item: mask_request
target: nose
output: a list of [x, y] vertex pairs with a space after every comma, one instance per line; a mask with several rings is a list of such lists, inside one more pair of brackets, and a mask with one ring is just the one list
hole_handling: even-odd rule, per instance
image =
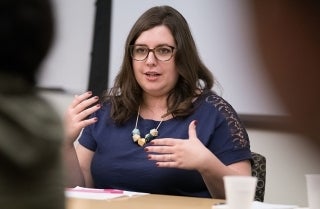
[[152, 51], [150, 50], [147, 56], [146, 61], [147, 64], [151, 63], [151, 64], [155, 62], [156, 61], [156, 57], [155, 56], [154, 51]]

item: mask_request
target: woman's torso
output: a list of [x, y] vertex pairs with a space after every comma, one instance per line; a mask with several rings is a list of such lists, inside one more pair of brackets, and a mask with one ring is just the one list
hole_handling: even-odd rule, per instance
[[[95, 187], [100, 188], [112, 188], [151, 193], [206, 197], [211, 197], [198, 171], [169, 168], [158, 168], [154, 161], [149, 161], [143, 147], [139, 146], [133, 142], [131, 133], [135, 126], [136, 117], [132, 117], [128, 122], [121, 126], [117, 126], [109, 120], [110, 105], [106, 105], [95, 115], [99, 118], [99, 122], [85, 129], [80, 139], [81, 144], [95, 152], [92, 162], [91, 169]], [[197, 129], [197, 135], [204, 145], [214, 153], [221, 161], [227, 165], [232, 163], [250, 158], [249, 141], [245, 130], [237, 119], [237, 116], [231, 106], [220, 97], [211, 93], [198, 98], [195, 103], [196, 107], [194, 113], [183, 119], [174, 118], [163, 122], [158, 129], [158, 138], [171, 138], [188, 139], [188, 127], [190, 122], [194, 120], [198, 120]], [[158, 127], [159, 121], [147, 120], [139, 117], [138, 126], [142, 137], [152, 129]]]

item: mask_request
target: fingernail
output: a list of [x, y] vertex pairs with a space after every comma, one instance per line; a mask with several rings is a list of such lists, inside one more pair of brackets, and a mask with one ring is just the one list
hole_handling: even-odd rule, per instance
[[197, 127], [198, 122], [196, 119], [194, 122], [195, 127], [196, 125]]

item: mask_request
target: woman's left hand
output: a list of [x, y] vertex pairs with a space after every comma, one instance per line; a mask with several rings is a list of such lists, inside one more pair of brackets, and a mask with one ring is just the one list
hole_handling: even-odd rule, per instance
[[197, 121], [192, 121], [189, 125], [189, 140], [182, 139], [164, 138], [159, 139], [155, 139], [150, 142], [150, 146], [145, 147], [145, 151], [149, 153], [148, 156], [149, 160], [155, 160], [158, 167], [168, 167], [184, 169], [192, 169], [199, 170], [206, 165], [206, 160], [209, 159], [212, 154], [202, 143], [197, 136], [196, 129], [196, 125]]

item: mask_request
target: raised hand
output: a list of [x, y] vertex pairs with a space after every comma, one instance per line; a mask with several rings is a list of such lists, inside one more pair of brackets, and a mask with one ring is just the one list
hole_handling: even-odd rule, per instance
[[66, 111], [64, 119], [65, 127], [65, 132], [67, 143], [74, 144], [72, 143], [76, 140], [80, 133], [83, 128], [94, 123], [99, 119], [95, 117], [91, 118], [88, 118], [89, 115], [100, 109], [100, 104], [96, 104], [100, 98], [96, 96], [93, 96], [91, 90], [80, 95], [75, 95], [74, 99], [69, 106]]
[[201, 142], [197, 137], [196, 128], [196, 121], [192, 121], [189, 125], [189, 140], [181, 139], [165, 138], [159, 139], [155, 139], [150, 142], [151, 145], [146, 147], [145, 150], [149, 153], [147, 157], [151, 160], [155, 160], [158, 167], [172, 167], [184, 169], [193, 169], [198, 170], [202, 168], [205, 164], [206, 159], [210, 158], [212, 154]]

